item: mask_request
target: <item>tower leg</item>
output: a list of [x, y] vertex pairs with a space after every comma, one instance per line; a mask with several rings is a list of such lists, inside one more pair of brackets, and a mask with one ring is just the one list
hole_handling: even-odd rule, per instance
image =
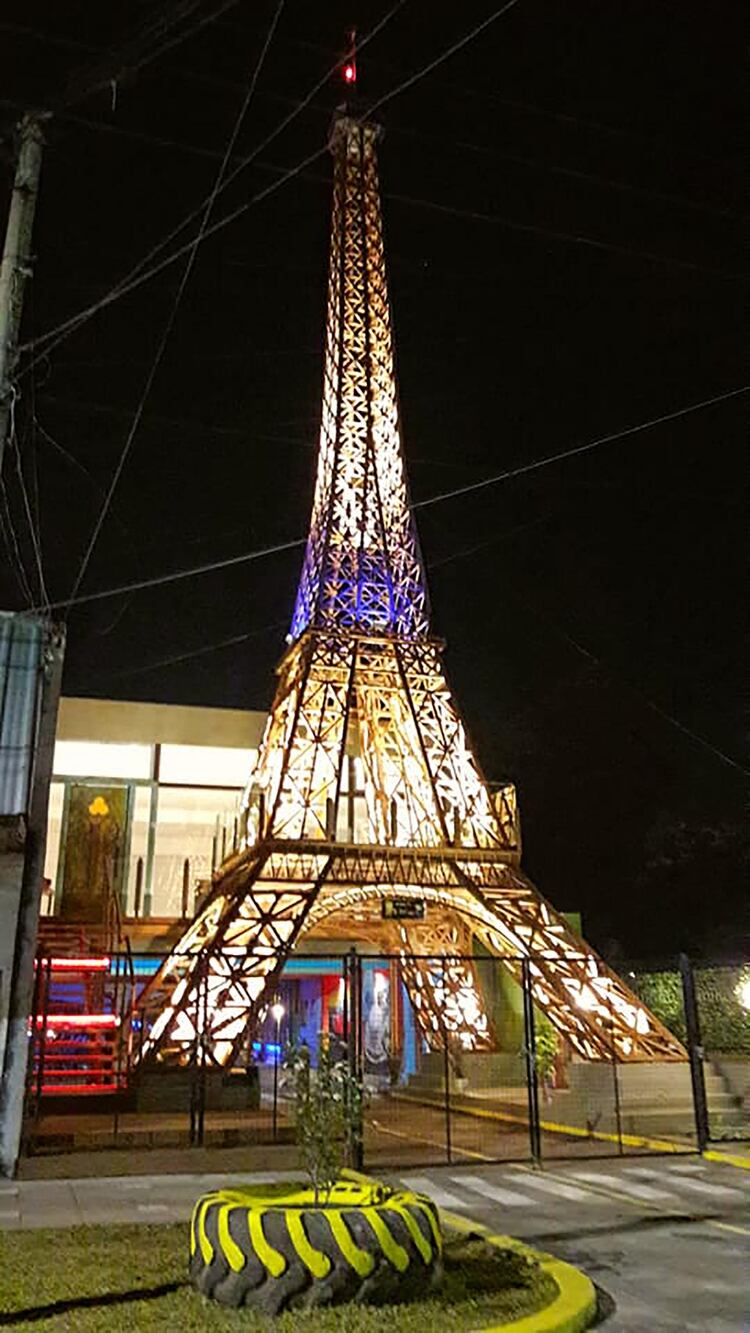
[[201, 1039], [210, 1059], [221, 1065], [231, 1064], [242, 1045], [249, 1024], [254, 1020], [268, 987], [275, 984], [325, 878], [330, 859], [319, 857], [319, 872], [314, 880], [294, 884], [266, 877], [274, 868], [267, 855], [258, 855], [249, 876], [231, 894], [225, 889], [215, 894], [164, 964], [144, 995], [139, 1009], [145, 1035], [140, 1058], [159, 1056], [185, 1062], [196, 1039]]

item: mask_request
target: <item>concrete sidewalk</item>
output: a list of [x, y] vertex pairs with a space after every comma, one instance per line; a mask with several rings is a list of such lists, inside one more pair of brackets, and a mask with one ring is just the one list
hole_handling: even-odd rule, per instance
[[235, 1187], [240, 1184], [260, 1184], [283, 1180], [300, 1180], [301, 1172], [270, 1171], [250, 1173], [219, 1173], [21, 1181], [0, 1183], [0, 1229], [53, 1228], [78, 1225], [174, 1222], [188, 1220], [195, 1202], [200, 1195], [217, 1188]]

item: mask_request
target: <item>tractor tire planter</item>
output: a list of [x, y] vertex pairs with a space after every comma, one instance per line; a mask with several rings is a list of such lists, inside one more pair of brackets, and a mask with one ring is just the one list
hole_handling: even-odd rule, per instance
[[194, 1208], [190, 1229], [190, 1279], [199, 1292], [226, 1306], [247, 1306], [272, 1316], [290, 1308], [308, 1308], [351, 1302], [378, 1304], [402, 1302], [421, 1296], [438, 1285], [442, 1276], [442, 1235], [436, 1206], [425, 1196], [408, 1191], [339, 1181], [317, 1204], [312, 1188], [290, 1185], [219, 1191], [201, 1197]]

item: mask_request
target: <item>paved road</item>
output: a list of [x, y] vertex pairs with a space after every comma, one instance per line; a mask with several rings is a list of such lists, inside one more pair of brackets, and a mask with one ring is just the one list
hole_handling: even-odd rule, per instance
[[[679, 1329], [703, 1333], [747, 1333], [750, 1329], [750, 1172], [688, 1158], [653, 1158], [557, 1163], [540, 1172], [524, 1165], [487, 1166], [482, 1163], [408, 1171], [396, 1178], [431, 1194], [441, 1208], [500, 1232], [524, 1238], [582, 1267], [616, 1305], [602, 1325], [610, 1333], [673, 1333]], [[299, 1177], [298, 1171], [243, 1174], [204, 1174], [0, 1182], [0, 1228], [37, 1227], [116, 1222], [167, 1222], [187, 1219], [197, 1195], [208, 1189], [243, 1182]]]
[[492, 1230], [529, 1240], [582, 1268], [605, 1293], [601, 1306], [606, 1310], [610, 1296], [616, 1308], [601, 1324], [611, 1333], [676, 1333], [676, 1329], [707, 1333], [746, 1333], [750, 1328], [750, 1172], [688, 1159], [651, 1158], [637, 1160], [558, 1164], [542, 1173], [525, 1166], [449, 1168], [402, 1175], [401, 1180], [430, 1194], [443, 1209], [480, 1222]]

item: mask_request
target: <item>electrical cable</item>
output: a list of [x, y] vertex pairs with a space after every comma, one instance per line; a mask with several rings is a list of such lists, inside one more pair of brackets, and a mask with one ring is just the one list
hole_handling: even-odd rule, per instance
[[600, 251], [644, 259], [649, 262], [696, 272], [735, 281], [747, 281], [749, 275], [712, 267], [655, 252], [640, 250], [580, 233], [569, 233], [534, 224], [525, 223], [499, 216], [418, 197], [390, 192], [384, 192], [383, 197], [400, 203], [429, 209], [452, 216], [503, 226], [509, 229], [536, 236], [550, 237], [554, 240]]
[[645, 706], [723, 763], [737, 770], [745, 776], [750, 778], [750, 771], [745, 768], [741, 764], [652, 700], [642, 690], [623, 678], [612, 666], [592, 651], [587, 648], [549, 617], [541, 613], [525, 596], [522, 602], [520, 598], [513, 598], [524, 611], [529, 611], [546, 627], [551, 629], [577, 652], [603, 671], [619, 686], [635, 696]]
[[[700, 401], [643, 422], [606, 435], [586, 444], [574, 447], [476, 482], [451, 490], [412, 504], [413, 511], [493, 485], [510, 478], [540, 469], [553, 463], [591, 451], [601, 446], [638, 433], [663, 423], [683, 417], [691, 413], [750, 392], [749, 384]], [[75, 598], [51, 603], [51, 609], [72, 605], [78, 605], [173, 582], [250, 562], [275, 554], [298, 548], [306, 544], [307, 538], [303, 537], [189, 568], [82, 595]]]
[[[495, 148], [462, 139], [454, 139], [402, 126], [389, 128], [389, 137], [395, 134], [427, 142], [438, 142], [450, 148], [518, 166], [559, 176], [589, 185], [594, 185], [621, 193], [629, 193], [645, 198], [652, 198], [662, 203], [715, 217], [733, 219], [737, 216], [731, 208], [719, 208], [684, 195], [669, 193], [615, 178], [604, 176], [517, 154], [500, 151]], [[180, 144], [172, 144], [171, 148], [179, 148]], [[95, 122], [88, 122], [92, 127]]]
[[287, 619], [273, 622], [254, 630], [233, 636], [227, 639], [155, 661], [130, 669], [119, 669], [113, 672], [106, 673], [108, 677], [132, 676], [173, 665], [235, 645], [277, 629], [285, 627], [288, 623]]
[[15, 455], [16, 470], [20, 488], [35, 561], [42, 605], [44, 612], [48, 611], [50, 603], [43, 570], [40, 535], [32, 513], [17, 440], [10, 438], [8, 445], [10, 452]]
[[[467, 152], [502, 162], [617, 192], [655, 200], [660, 203], [717, 218], [733, 220], [737, 215], [736, 209], [720, 207], [687, 196], [638, 185], [632, 182], [576, 169], [540, 159], [502, 151], [490, 146], [398, 125], [392, 125], [388, 127], [389, 139], [400, 136], [437, 144], [462, 153]], [[160, 148], [168, 152], [215, 160], [220, 157], [219, 151], [182, 140], [175, 140], [104, 121], [100, 121], [76, 114], [65, 114], [65, 122], [99, 133], [103, 133]], [[24, 106], [21, 102], [0, 98], [0, 105]], [[257, 169], [272, 170], [269, 165], [256, 160]], [[295, 100], [273, 95], [273, 100], [287, 102]], [[323, 111], [327, 109], [319, 102], [312, 109]], [[271, 94], [258, 94], [269, 99]]]
[[412, 505], [413, 510], [427, 508], [443, 501], [483, 489], [508, 479], [535, 471], [556, 462], [589, 452], [603, 445], [635, 434], [666, 422], [678, 419], [691, 413], [750, 392], [750, 383], [675, 410], [630, 427], [609, 434], [575, 447], [505, 471], [488, 478], [440, 493]]
[[[300, 547], [305, 544], [306, 538], [299, 538], [290, 541], [279, 543], [247, 553], [206, 563], [200, 566], [179, 570], [163, 575], [134, 581], [116, 588], [78, 595], [74, 598], [67, 598], [50, 603], [50, 609], [80, 605], [135, 591], [139, 591], [169, 583], [255, 561], [264, 557]], [[36, 606], [33, 610], [41, 610]]]
[[[107, 305], [141, 284], [138, 277], [142, 269], [202, 212], [208, 201], [204, 200], [184, 218], [181, 222], [157, 243], [103, 298], [26, 344], [21, 345], [20, 352], [30, 351], [40, 345], [46, 345], [59, 334], [71, 332]], [[227, 175], [220, 192], [227, 188], [248, 165], [296, 119], [340, 67], [340, 60], [337, 60], [307, 94], [266, 138]], [[358, 50], [363, 50], [385, 26], [407, 0], [398, 0], [384, 16], [358, 43]], [[324, 147], [280, 179], [273, 188], [277, 188], [327, 151]], [[262, 191], [218, 224], [223, 227], [247, 208], [260, 201], [271, 191]], [[191, 247], [185, 246], [168, 256], [168, 263], [172, 262]], [[162, 264], [152, 268], [142, 280], [155, 276], [166, 265]], [[216, 226], [204, 233], [203, 240], [219, 228]]]
[[46, 118], [55, 115], [57, 111], [84, 100], [103, 88], [111, 86], [115, 89], [119, 81], [134, 74], [174, 47], [183, 43], [236, 4], [238, 0], [213, 0], [207, 12], [190, 21], [193, 12], [205, 7], [202, 0], [178, 0], [173, 4], [159, 6], [155, 17], [146, 19], [143, 24], [124, 39], [124, 44], [116, 51], [106, 50], [104, 61], [75, 70], [69, 78], [62, 94], [43, 107], [41, 114]]
[[396, 96], [405, 91], [441, 65], [454, 54], [461, 50], [502, 16], [518, 4], [520, 0], [507, 0], [507, 3], [496, 10], [467, 34], [417, 72], [405, 79], [392, 90], [375, 101], [367, 110], [365, 115], [369, 116], [392, 100]]
[[[33, 553], [36, 566], [40, 597], [42, 601], [42, 608], [45, 613], [49, 606], [49, 600], [42, 566], [40, 542], [30, 505], [25, 479], [21, 462], [16, 421], [16, 408], [17, 396], [15, 388], [11, 385], [9, 431], [7, 443], [8, 454], [15, 459], [15, 466]], [[8, 496], [6, 492], [6, 502], [8, 521], [13, 538], [16, 553], [23, 572], [23, 580], [30, 595], [30, 601], [34, 602], [34, 596], [31, 592], [29, 580], [21, 557], [20, 544], [13, 523]]]
[[[105, 307], [148, 281], [192, 249], [194, 241], [186, 243], [144, 272], [139, 271], [148, 258], [141, 261], [132, 272], [136, 275], [129, 281], [125, 279], [97, 302], [21, 348], [22, 351], [31, 351], [42, 344], [48, 352], [70, 332]], [[465, 46], [493, 22], [517, 4], [520, 0], [510, 0], [507, 4], [496, 11], [461, 39], [374, 103], [367, 111], [368, 115], [391, 100], [399, 93], [412, 86]], [[200, 241], [204, 241], [245, 213], [249, 208], [265, 199], [287, 181], [297, 176], [328, 151], [325, 147], [316, 150], [294, 167], [287, 170], [274, 182], [203, 231]], [[401, 0], [369, 35], [358, 44], [359, 51], [406, 1]], [[227, 178], [226, 187], [236, 175], [252, 159], [252, 155]], [[328, 74], [308, 97], [308, 101], [332, 75]], [[175, 230], [179, 231], [194, 217], [194, 213]], [[293, 118], [293, 114], [282, 123], [282, 128]], [[157, 253], [170, 237], [156, 247]], [[267, 138], [257, 152], [271, 140]], [[334, 73], [340, 66], [338, 62], [333, 68]], [[303, 108], [301, 103], [296, 114]]]
[[284, 0], [279, 0], [239, 112], [235, 120], [212, 191], [206, 202], [197, 235], [193, 240], [186, 264], [136, 410], [108, 489], [71, 591], [71, 599], [75, 598], [87, 571], [90, 559], [109, 509], [117, 485], [138, 430], [147, 399], [159, 369], [177, 314], [182, 297], [190, 277], [201, 241], [226, 171], [226, 167], [252, 98], [284, 5]]
[[[463, 209], [436, 201], [384, 190], [383, 198], [411, 206], [426, 208], [449, 215], [494, 224], [525, 234], [550, 238], [559, 242], [606, 253], [611, 253], [685, 271], [702, 273], [725, 280], [747, 281], [747, 274], [720, 269], [658, 253], [620, 245], [581, 233], [569, 233], [474, 210]], [[33, 351], [46, 338], [52, 339], [21, 370], [19, 377], [23, 376], [78, 328], [102, 310], [154, 278], [192, 248], [192, 240], [140, 274], [135, 268], [132, 280], [125, 280], [94, 303], [38, 338], [23, 345], [22, 351]], [[263, 201], [288, 181], [297, 177], [319, 180], [306, 173], [306, 169], [326, 154], [327, 148], [320, 148], [292, 168], [284, 169], [258, 164], [259, 168], [280, 173], [274, 182], [204, 231], [202, 239], [207, 239], [235, 220], [251, 207]]]
[[44, 606], [33, 607], [34, 599], [27, 575], [21, 552], [17, 533], [13, 521], [5, 479], [0, 475], [0, 517], [4, 540], [9, 558], [9, 562], [24, 599], [30, 609], [41, 611], [45, 610]]
[[[49, 607], [49, 596], [45, 580], [42, 556], [41, 536], [38, 507], [38, 477], [37, 481], [37, 514], [35, 518], [31, 507], [22, 463], [16, 415], [18, 395], [15, 385], [11, 384], [10, 395], [9, 430], [7, 444], [9, 456], [15, 458], [15, 467], [36, 568], [40, 599], [45, 614]], [[30, 397], [32, 421], [33, 422], [36, 385], [36, 377], [32, 371], [30, 383]], [[29, 432], [32, 456], [34, 458], [34, 437], [32, 424]], [[8, 502], [8, 511], [10, 515], [10, 507]]]

